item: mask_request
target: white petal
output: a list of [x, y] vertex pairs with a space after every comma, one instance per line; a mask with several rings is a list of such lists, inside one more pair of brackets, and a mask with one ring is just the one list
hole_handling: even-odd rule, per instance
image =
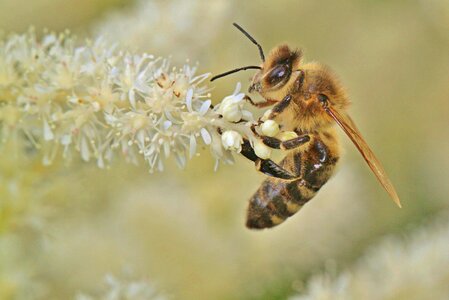
[[44, 136], [44, 140], [49, 141], [54, 139], [54, 135], [46, 119], [44, 119], [43, 130]]
[[178, 165], [181, 168], [185, 168], [186, 163], [186, 159], [184, 155], [179, 153], [176, 153], [175, 157]]
[[112, 160], [114, 153], [112, 149], [108, 147], [106, 150], [104, 157], [106, 160], [110, 162]]
[[245, 94], [244, 93], [240, 93], [240, 94], [235, 95], [234, 99], [236, 99], [233, 101], [237, 102], [240, 102], [245, 96]]
[[191, 112], [193, 111], [192, 106], [193, 90], [194, 89], [190, 89], [187, 91], [186, 98], [186, 104], [189, 111]]
[[103, 169], [105, 166], [103, 158], [104, 157], [100, 154], [97, 160], [97, 166], [101, 169]]
[[208, 145], [211, 143], [211, 137], [208, 131], [204, 128], [203, 127], [200, 131], [202, 138], [205, 144]]
[[216, 159], [214, 167], [214, 171], [215, 173], [218, 169], [219, 165], [219, 161], [220, 160]]
[[118, 121], [118, 118], [111, 114], [104, 114], [105, 119], [108, 124], [112, 124]]
[[193, 134], [190, 137], [189, 155], [190, 157], [191, 158], [195, 155], [196, 151], [196, 145], [197, 145], [195, 136]]
[[163, 122], [163, 129], [165, 130], [169, 129], [172, 125], [172, 122], [168, 120], [167, 120]]
[[211, 104], [211, 100], [207, 100], [203, 102], [199, 111], [199, 114], [203, 116], [204, 115], [205, 115], [209, 108]]
[[164, 169], [163, 163], [161, 159], [158, 161], [158, 168], [157, 166], [158, 170], [158, 171], [162, 172]]
[[167, 118], [168, 119], [173, 123], [176, 123], [177, 121], [174, 116], [173, 116], [169, 110], [165, 110], [164, 113], [165, 111], [165, 115]]
[[138, 142], [139, 146], [143, 147], [145, 144], [145, 131], [143, 130], [139, 130], [136, 135], [136, 139]]
[[71, 135], [67, 134], [65, 136], [64, 134], [61, 138], [61, 144], [65, 146], [71, 144], [72, 140], [72, 139]]
[[[205, 80], [205, 79], [211, 75], [211, 73], [206, 73], [195, 77], [190, 80], [190, 83], [197, 81], [196, 84], [198, 84]], [[188, 75], [190, 74], [185, 74]]]
[[46, 166], [47, 166], [51, 165], [52, 161], [50, 157], [49, 158], [49, 154], [45, 154], [47, 155], [44, 155], [42, 162], [43, 165]]
[[150, 89], [144, 80], [146, 78], [138, 78], [138, 79], [134, 84], [134, 88], [139, 91], [144, 93], [148, 93]]
[[85, 161], [89, 161], [90, 157], [90, 152], [88, 144], [87, 139], [83, 137], [81, 140], [81, 145], [80, 150], [82, 159]]
[[164, 153], [166, 158], [168, 158], [170, 155], [170, 144], [167, 142], [163, 144], [164, 148]]
[[129, 92], [128, 97], [129, 95], [129, 99], [131, 106], [135, 108], [136, 105], [135, 92], [132, 88]]
[[144, 155], [147, 157], [152, 155], [156, 150], [156, 146], [153, 144], [152, 143], [148, 150], [144, 152]]
[[242, 83], [238, 82], [235, 89], [233, 93], [234, 96], [235, 94], [236, 96], [237, 92], [238, 94], [241, 88], [241, 84]]

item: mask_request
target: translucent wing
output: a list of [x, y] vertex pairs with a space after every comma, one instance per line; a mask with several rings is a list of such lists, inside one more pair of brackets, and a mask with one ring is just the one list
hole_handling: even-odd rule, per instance
[[326, 112], [330, 115], [349, 137], [355, 145], [381, 184], [391, 197], [396, 204], [401, 207], [400, 200], [393, 185], [389, 179], [379, 160], [376, 157], [370, 148], [361, 135], [361, 134], [350, 117], [349, 116], [340, 114], [337, 110], [330, 106], [325, 107]]

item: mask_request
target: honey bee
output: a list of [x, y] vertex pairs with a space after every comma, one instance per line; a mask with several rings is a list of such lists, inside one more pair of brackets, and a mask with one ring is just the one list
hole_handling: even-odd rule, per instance
[[307, 63], [303, 62], [303, 52], [299, 49], [292, 49], [286, 45], [281, 45], [274, 48], [266, 58], [260, 44], [235, 22], [233, 25], [258, 47], [262, 62], [261, 66], [247, 66], [232, 70], [213, 77], [211, 81], [236, 72], [249, 69], [258, 69], [248, 89], [248, 93], [257, 92], [264, 98], [264, 102], [254, 103], [249, 96], [245, 97], [251, 104], [259, 108], [273, 106], [267, 118], [281, 124], [282, 130], [295, 132], [297, 136], [287, 140], [262, 135], [252, 126], [254, 134], [268, 147], [287, 151], [284, 159], [278, 164], [270, 159], [262, 159], [257, 156], [249, 141], [244, 139], [241, 154], [255, 163], [257, 169], [268, 176], [249, 201], [246, 224], [248, 228], [255, 229], [269, 228], [278, 225], [294, 214], [314, 196], [333, 174], [340, 155], [339, 145], [334, 124], [338, 124], [353, 142], [381, 184], [397, 205], [401, 207], [399, 198], [383, 167], [370, 148], [346, 111], [350, 103], [343, 87], [331, 70], [323, 64], [313, 62]]

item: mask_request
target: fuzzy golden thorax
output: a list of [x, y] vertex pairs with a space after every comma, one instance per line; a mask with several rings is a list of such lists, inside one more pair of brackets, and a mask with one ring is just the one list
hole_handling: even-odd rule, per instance
[[334, 123], [333, 119], [327, 114], [323, 108], [323, 99], [328, 100], [328, 104], [341, 111], [345, 110], [349, 104], [348, 99], [344, 90], [334, 74], [326, 66], [316, 63], [310, 63], [302, 64], [302, 52], [299, 50], [291, 50], [287, 45], [281, 45], [272, 50], [265, 61], [261, 66], [261, 70], [255, 74], [249, 89], [249, 93], [255, 91], [268, 101], [273, 101], [280, 102], [286, 95], [291, 95], [293, 101], [286, 110], [275, 119], [287, 129], [298, 129], [308, 132], [318, 130], [329, 126]]

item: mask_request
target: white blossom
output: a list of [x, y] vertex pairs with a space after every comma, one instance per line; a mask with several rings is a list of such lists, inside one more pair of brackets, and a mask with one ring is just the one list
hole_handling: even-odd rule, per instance
[[171, 66], [168, 60], [147, 54], [137, 54], [125, 52], [99, 38], [94, 41], [81, 44], [68, 34], [46, 34], [40, 41], [33, 31], [20, 35], [12, 35], [0, 42], [0, 133], [2, 143], [11, 139], [24, 137], [37, 149], [43, 152], [43, 164], [51, 164], [58, 155], [69, 161], [77, 156], [85, 161], [96, 160], [99, 167], [107, 167], [115, 157], [120, 156], [133, 163], [139, 163], [140, 157], [148, 164], [151, 171], [164, 169], [164, 160], [173, 156], [180, 167], [184, 167], [188, 159], [196, 154], [200, 144], [208, 147], [216, 160], [228, 163], [233, 162], [232, 151], [238, 150], [237, 142], [241, 144], [241, 140], [235, 140], [234, 146], [223, 145], [220, 133], [231, 129], [254, 144], [256, 139], [250, 129], [254, 117], [245, 108], [244, 94], [240, 92], [241, 84], [237, 84], [235, 91], [214, 108], [211, 101], [210, 88], [204, 83], [209, 74], [195, 75], [197, 68], [186, 64], [179, 68]]
[[237, 132], [232, 130], [229, 130], [222, 133], [222, 142], [225, 149], [237, 152], [240, 152], [242, 148], [241, 146], [243, 142], [243, 139], [241, 135]]
[[243, 119], [248, 121], [252, 120], [252, 115], [248, 110], [244, 110], [244, 106], [245, 102], [243, 100], [245, 95], [244, 93], [240, 93], [241, 85], [239, 82], [233, 94], [224, 98], [218, 107], [217, 112], [221, 114], [227, 121], [232, 122], [238, 122]]
[[[103, 36], [109, 40], [131, 49], [147, 51], [150, 49], [156, 53], [173, 53], [174, 49], [179, 53], [188, 53], [191, 60], [201, 58], [206, 52], [210, 51], [210, 45], [217, 36], [217, 30], [223, 22], [227, 22], [229, 13], [233, 10], [234, 2], [225, 0], [216, 0], [212, 1], [194, 0], [185, 1], [183, 0], [161, 1], [137, 0], [125, 9], [113, 10], [94, 25], [93, 30], [97, 35]], [[175, 60], [184, 60], [185, 56], [178, 55]]]

